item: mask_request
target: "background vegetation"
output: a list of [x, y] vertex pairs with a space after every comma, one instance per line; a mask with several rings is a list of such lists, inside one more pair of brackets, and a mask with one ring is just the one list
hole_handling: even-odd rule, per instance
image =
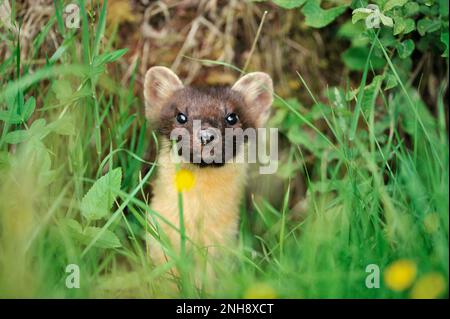
[[[271, 1], [176, 1], [120, 0], [80, 2], [80, 29], [67, 28], [64, 8], [70, 1], [50, 0], [28, 1], [0, 0], [0, 297], [190, 297], [367, 298], [444, 297], [448, 295], [449, 164], [448, 125], [448, 1], [433, 0], [375, 0], [378, 10], [367, 10], [368, 1], [275, 0]], [[276, 95], [270, 126], [280, 129], [281, 151], [277, 176], [251, 176], [247, 199], [242, 206], [239, 246], [230, 248], [234, 261], [216, 266], [221, 275], [218, 281], [193, 284], [191, 265], [180, 259], [174, 261], [176, 267], [184, 267], [183, 278], [166, 277], [167, 266], [153, 267], [145, 254], [145, 214], [150, 211], [151, 181], [158, 167], [154, 162], [157, 143], [143, 115], [142, 78], [151, 65], [168, 65], [191, 85], [220, 85], [233, 83], [241, 72], [260, 70], [269, 73], [274, 79]], [[66, 289], [66, 265], [78, 264], [81, 272], [80, 289]], [[380, 289], [366, 287], [367, 265], [377, 264], [382, 272]], [[368, 19], [380, 18], [380, 28], [366, 28]]]

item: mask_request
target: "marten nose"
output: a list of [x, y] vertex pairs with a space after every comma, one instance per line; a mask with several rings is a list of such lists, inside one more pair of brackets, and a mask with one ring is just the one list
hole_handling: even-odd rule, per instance
[[209, 143], [214, 140], [215, 136], [214, 132], [210, 129], [203, 129], [199, 130], [199, 138], [202, 144], [205, 145]]

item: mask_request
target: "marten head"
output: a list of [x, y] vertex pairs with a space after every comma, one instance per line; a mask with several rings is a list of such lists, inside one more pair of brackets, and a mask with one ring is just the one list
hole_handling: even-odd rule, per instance
[[249, 73], [241, 78], [231, 87], [213, 87], [201, 89], [183, 85], [179, 78], [169, 68], [157, 66], [148, 70], [145, 77], [144, 89], [146, 117], [156, 126], [160, 135], [170, 140], [176, 140], [179, 154], [186, 161], [203, 166], [220, 166], [227, 162], [236, 155], [244, 141], [234, 136], [229, 144], [225, 137], [230, 132], [241, 132], [246, 129], [263, 127], [269, 115], [272, 102], [273, 87], [271, 78], [267, 74], [260, 72]]

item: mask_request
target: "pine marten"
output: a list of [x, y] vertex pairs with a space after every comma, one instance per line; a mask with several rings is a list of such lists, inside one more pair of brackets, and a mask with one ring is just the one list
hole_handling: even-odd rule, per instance
[[[221, 246], [232, 246], [237, 240], [240, 201], [243, 194], [246, 178], [246, 164], [233, 162], [234, 157], [245, 149], [245, 142], [232, 141], [231, 152], [227, 152], [224, 138], [217, 138], [216, 133], [224, 135], [227, 128], [236, 129], [256, 128], [263, 127], [269, 115], [273, 97], [273, 85], [270, 76], [261, 72], [250, 73], [240, 78], [232, 87], [206, 88], [202, 89], [185, 86], [171, 70], [165, 67], [155, 66], [147, 71], [144, 85], [145, 111], [147, 119], [156, 127], [160, 140], [160, 146], [158, 158], [157, 175], [153, 185], [154, 194], [150, 205], [152, 209], [179, 229], [179, 218], [178, 195], [174, 182], [178, 166], [171, 157], [171, 133], [180, 129], [186, 137], [182, 143], [179, 138], [175, 142], [188, 144], [188, 151], [178, 152], [183, 161], [179, 165], [178, 169], [185, 169], [191, 172], [194, 178], [193, 187], [183, 192], [183, 205], [185, 230], [190, 242], [207, 249], [208, 256], [217, 255], [217, 248]], [[163, 232], [173, 248], [180, 249], [180, 234], [165, 222], [149, 214], [149, 220], [152, 225], [158, 224], [155, 231]], [[153, 263], [160, 264], [171, 258], [158, 240], [149, 234], [148, 239], [148, 251]], [[216, 152], [201, 153], [207, 147], [216, 146]], [[200, 121], [201, 125], [196, 127], [194, 121]]]

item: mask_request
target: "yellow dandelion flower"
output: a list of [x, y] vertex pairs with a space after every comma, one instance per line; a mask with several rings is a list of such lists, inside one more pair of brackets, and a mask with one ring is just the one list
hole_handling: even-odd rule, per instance
[[421, 277], [412, 288], [410, 296], [414, 299], [434, 299], [438, 298], [443, 295], [446, 289], [446, 281], [441, 274], [436, 272], [432, 272]]
[[274, 299], [278, 296], [276, 296], [276, 292], [273, 287], [266, 283], [257, 283], [252, 285], [245, 291], [244, 295], [244, 299]]
[[416, 276], [417, 270], [416, 266], [414, 262], [410, 260], [403, 259], [394, 262], [388, 266], [384, 273], [384, 280], [387, 286], [391, 289], [395, 291], [402, 291], [406, 289], [411, 286]]
[[427, 214], [424, 219], [424, 223], [425, 231], [430, 234], [431, 234], [435, 233], [438, 229], [440, 224], [439, 217], [437, 213], [429, 213], [431, 214]]
[[176, 188], [179, 192], [186, 191], [192, 188], [195, 180], [194, 175], [192, 172], [186, 169], [180, 169], [180, 170], [176, 172], [175, 179], [175, 184]]

